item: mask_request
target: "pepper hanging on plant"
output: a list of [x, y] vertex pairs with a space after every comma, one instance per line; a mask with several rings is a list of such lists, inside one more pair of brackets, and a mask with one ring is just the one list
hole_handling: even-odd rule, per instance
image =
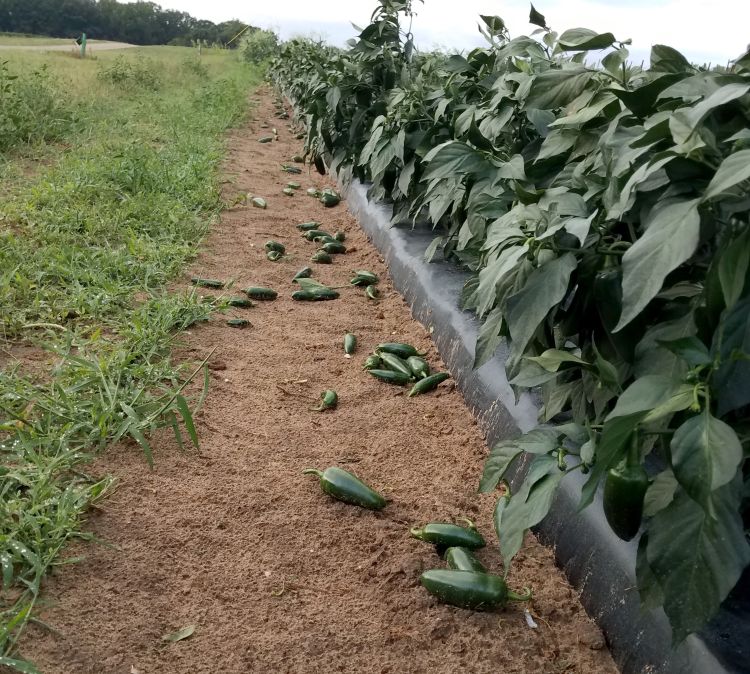
[[638, 323], [630, 323], [617, 332], [613, 332], [620, 318], [622, 310], [622, 285], [623, 271], [614, 255], [607, 255], [605, 262], [605, 267], [595, 275], [593, 286], [593, 297], [603, 327], [611, 344], [619, 356], [629, 363], [633, 361], [636, 345], [640, 339], [639, 335], [642, 331]]
[[631, 446], [626, 457], [620, 465], [608, 471], [604, 485], [603, 505], [606, 518], [610, 526], [617, 536], [624, 540], [628, 541], [635, 537], [640, 528], [643, 512], [645, 495], [649, 485], [649, 476], [640, 461], [639, 450], [639, 435], [637, 431], [633, 434]]

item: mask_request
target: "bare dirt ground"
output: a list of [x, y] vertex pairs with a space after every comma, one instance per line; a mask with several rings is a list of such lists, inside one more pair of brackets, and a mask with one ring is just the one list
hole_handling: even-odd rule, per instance
[[[509, 578], [512, 587], [532, 586], [535, 598], [529, 607], [539, 628], [528, 627], [521, 604], [493, 612], [472, 612], [439, 604], [417, 583], [421, 570], [443, 566], [431, 546], [410, 537], [408, 527], [430, 521], [472, 517], [490, 543], [478, 556], [494, 571], [502, 568], [490, 519], [495, 497], [475, 493], [487, 448], [475, 421], [450, 381], [431, 394], [407, 399], [406, 390], [377, 382], [360, 365], [379, 341], [407, 341], [425, 350], [435, 369], [443, 367], [426, 329], [411, 318], [408, 307], [392, 286], [381, 258], [343, 204], [331, 210], [304, 194], [304, 187], [331, 184], [317, 175], [287, 176], [279, 167], [301, 148], [282, 120], [273, 117], [270, 93], [263, 91], [248, 125], [229, 137], [226, 198], [244, 191], [267, 198], [268, 210], [240, 206], [225, 213], [205, 242], [200, 258], [186, 274], [237, 280], [236, 288], [262, 284], [279, 290], [279, 299], [233, 312], [253, 322], [245, 331], [228, 327], [221, 315], [187, 335], [181, 356], [200, 360], [213, 348], [210, 395], [198, 417], [201, 450], [181, 453], [167, 436], [155, 439], [157, 467], [151, 472], [135, 446], [112, 448], [96, 466], [119, 477], [119, 489], [90, 517], [90, 529], [109, 546], [74, 546], [69, 554], [86, 554], [85, 562], [63, 567], [46, 584], [43, 620], [58, 632], [30, 627], [21, 646], [43, 672], [141, 674], [281, 672], [451, 673], [466, 672], [615, 674], [616, 670], [603, 638], [547, 550], [530, 535]], [[316, 246], [301, 238], [294, 224], [315, 219], [329, 231], [345, 230], [350, 251], [330, 265], [313, 265], [315, 278], [334, 286], [346, 284], [353, 269], [370, 269], [381, 276], [381, 301], [368, 300], [360, 289], [344, 288], [340, 300], [315, 303], [293, 302], [291, 277], [308, 262]], [[390, 504], [378, 514], [336, 502], [321, 493], [315, 479], [301, 474], [303, 468], [335, 465], [351, 470], [386, 495]], [[309, 411], [326, 388], [336, 388], [341, 399], [337, 410], [323, 413]], [[270, 236], [287, 244], [288, 257], [279, 262], [267, 261], [262, 245]], [[356, 333], [360, 345], [353, 359], [344, 358], [341, 339], [347, 330]], [[162, 636], [193, 624], [193, 636], [173, 644]], [[261, 145], [256, 139], [269, 133], [262, 123], [279, 129], [280, 141]], [[301, 192], [290, 198], [280, 192], [291, 177], [304, 185]]]

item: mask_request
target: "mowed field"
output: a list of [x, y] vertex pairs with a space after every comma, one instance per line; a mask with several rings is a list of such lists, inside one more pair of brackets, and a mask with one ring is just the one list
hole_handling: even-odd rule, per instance
[[0, 48], [9, 47], [32, 46], [38, 47], [41, 46], [63, 46], [67, 44], [72, 44], [73, 40], [64, 38], [55, 38], [43, 36], [31, 36], [8, 33], [0, 33]]
[[67, 52], [5, 51], [0, 61], [0, 444], [1, 460], [0, 564], [3, 576], [0, 651], [7, 665], [20, 658], [15, 642], [35, 615], [45, 576], [57, 567], [70, 539], [87, 536], [81, 518], [94, 501], [105, 496], [113, 481], [107, 476], [90, 477], [85, 471], [91, 455], [119, 437], [140, 438], [147, 453], [146, 437], [159, 427], [191, 414], [179, 388], [196, 363], [174, 364], [169, 357], [176, 330], [208, 316], [216, 307], [192, 293], [166, 293], [167, 284], [180, 273], [223, 206], [218, 168], [225, 152], [225, 131], [247, 115], [247, 94], [260, 75], [232, 52], [204, 50], [201, 58], [192, 49], [157, 47], [104, 52], [84, 61]]
[[[12, 53], [0, 74], [4, 139], [0, 171], [0, 450], [2, 454], [0, 532], [3, 578], [0, 664], [20, 671], [65, 672], [376, 672], [529, 671], [607, 673], [616, 671], [600, 632], [587, 616], [549, 551], [530, 536], [509, 581], [533, 589], [534, 601], [502, 611], [472, 612], [440, 605], [417, 584], [421, 570], [443, 565], [431, 546], [409, 537], [409, 528], [433, 520], [474, 519], [490, 543], [479, 557], [493, 571], [501, 568], [491, 525], [493, 499], [474, 490], [487, 449], [474, 419], [450, 381], [429, 395], [407, 398], [403, 389], [378, 382], [360, 368], [363, 360], [380, 341], [408, 341], [426, 351], [433, 368], [444, 369], [426, 327], [416, 323], [388, 279], [388, 270], [343, 203], [331, 210], [305, 195], [305, 188], [334, 185], [305, 168], [298, 177], [281, 171], [303, 144], [273, 109], [271, 91], [257, 88], [262, 75], [230, 53], [161, 47], [102, 53], [85, 62], [64, 53]], [[337, 464], [354, 472], [387, 495], [389, 506], [377, 514], [334, 503], [301, 470]], [[380, 301], [348, 286], [334, 302], [294, 303], [292, 276], [307, 264], [321, 283], [346, 286], [352, 269], [368, 268], [380, 277]], [[326, 266], [309, 262], [316, 246], [302, 238], [295, 225], [308, 219], [345, 234], [348, 251]], [[280, 298], [248, 308], [229, 307], [228, 298], [250, 285], [274, 287]], [[310, 411], [325, 388], [339, 390], [339, 408], [324, 414]], [[229, 283], [225, 291], [196, 290], [189, 280], [196, 275]], [[267, 260], [263, 244], [270, 237], [288, 248], [281, 262]], [[343, 333], [356, 333], [360, 344], [352, 359], [343, 357]], [[293, 197], [281, 193], [291, 178], [303, 186]], [[247, 195], [264, 197], [267, 209], [252, 208]], [[244, 331], [226, 325], [229, 318], [250, 320]], [[276, 141], [258, 144], [259, 137], [274, 134]]]

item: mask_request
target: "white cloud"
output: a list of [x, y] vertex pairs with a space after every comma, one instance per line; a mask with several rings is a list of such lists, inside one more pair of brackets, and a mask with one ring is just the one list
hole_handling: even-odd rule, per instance
[[[633, 56], [644, 57], [653, 43], [667, 44], [681, 51], [691, 60], [723, 63], [743, 52], [750, 40], [750, 2], [744, 0], [536, 0], [536, 8], [546, 16], [548, 24], [559, 31], [580, 26], [614, 33], [618, 39], [633, 38]], [[220, 21], [236, 17], [251, 24], [278, 29], [283, 37], [312, 31], [325, 35], [330, 41], [341, 44], [356, 33], [349, 23], [366, 24], [376, 4], [375, 0], [286, 0], [276, 3], [249, 3], [243, 0], [162, 0], [162, 6], [187, 11], [197, 17]], [[424, 4], [414, 3], [418, 14], [413, 29], [418, 46], [429, 47], [437, 44], [465, 50], [483, 43], [477, 29], [479, 14], [499, 14], [506, 22], [512, 35], [527, 34], [535, 27], [528, 24], [529, 3], [525, 0], [425, 0]]]

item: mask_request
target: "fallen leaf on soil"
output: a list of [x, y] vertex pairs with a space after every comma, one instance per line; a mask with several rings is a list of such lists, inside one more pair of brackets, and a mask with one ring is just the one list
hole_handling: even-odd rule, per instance
[[194, 633], [196, 626], [194, 625], [191, 625], [184, 627], [177, 631], [166, 635], [162, 637], [162, 641], [173, 643], [183, 640], [190, 637]]

